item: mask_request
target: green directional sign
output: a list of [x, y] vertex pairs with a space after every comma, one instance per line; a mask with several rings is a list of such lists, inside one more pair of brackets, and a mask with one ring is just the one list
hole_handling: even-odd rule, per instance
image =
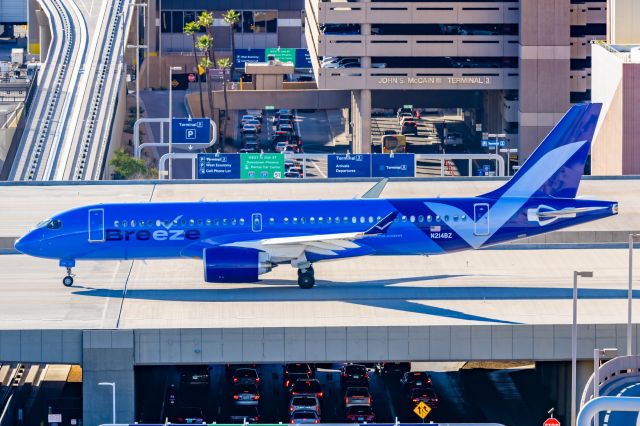
[[279, 60], [284, 63], [289, 62], [295, 65], [296, 53], [296, 48], [266, 48], [265, 51], [265, 58], [267, 58], [272, 54], [276, 60]]
[[266, 153], [262, 154], [257, 153], [253, 154], [241, 154], [240, 159], [241, 179], [278, 179], [284, 177], [284, 155], [279, 153]]

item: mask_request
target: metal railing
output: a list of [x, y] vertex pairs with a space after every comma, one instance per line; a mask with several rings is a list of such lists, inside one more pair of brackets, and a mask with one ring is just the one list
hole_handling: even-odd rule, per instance
[[[599, 390], [610, 386], [613, 381], [640, 381], [640, 356], [620, 356], [612, 359], [602, 364], [599, 369], [599, 379], [597, 385]], [[594, 374], [592, 374], [585, 386], [581, 399], [580, 405], [583, 406], [588, 402], [594, 398]]]

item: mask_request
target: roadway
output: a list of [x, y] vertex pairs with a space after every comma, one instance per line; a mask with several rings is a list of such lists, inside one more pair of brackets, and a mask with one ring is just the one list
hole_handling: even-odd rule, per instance
[[[0, 256], [0, 281], [12, 284], [4, 288], [0, 308], [0, 329], [97, 328], [184, 328], [356, 326], [419, 326], [485, 324], [567, 324], [571, 322], [571, 274], [574, 269], [595, 270], [595, 278], [581, 281], [579, 321], [585, 323], [614, 324], [626, 322], [627, 255], [625, 250], [588, 247], [580, 250], [482, 250], [430, 257], [368, 257], [318, 264], [316, 268], [317, 286], [311, 291], [301, 291], [297, 286], [293, 269], [284, 265], [265, 275], [261, 282], [249, 284], [204, 284], [202, 280], [202, 262], [189, 259], [163, 261], [81, 262], [74, 271], [77, 275], [75, 288], [63, 288], [60, 282], [63, 272], [54, 261], [32, 258], [17, 254]], [[342, 198], [362, 193], [372, 184], [365, 182], [302, 183], [279, 183], [171, 185], [0, 186], [0, 196], [9, 208], [0, 211], [0, 237], [16, 237], [50, 214], [76, 205], [103, 202], [191, 200]], [[640, 192], [640, 180], [591, 180], [584, 182], [582, 193], [598, 198], [620, 200], [621, 214], [598, 222], [576, 226], [575, 230], [591, 233], [640, 229], [640, 201], [633, 194]], [[477, 194], [497, 186], [499, 182], [481, 181], [452, 181], [418, 182], [391, 182], [382, 195], [390, 197]]]
[[91, 0], [53, 0], [41, 3], [51, 28], [52, 40], [46, 60], [43, 64], [37, 94], [26, 123], [25, 128], [10, 175], [10, 180], [65, 180], [98, 179], [101, 175], [104, 157], [108, 141], [118, 93], [123, 76], [123, 31], [127, 30], [131, 15], [131, 7], [124, 7], [124, 0], [95, 2]]

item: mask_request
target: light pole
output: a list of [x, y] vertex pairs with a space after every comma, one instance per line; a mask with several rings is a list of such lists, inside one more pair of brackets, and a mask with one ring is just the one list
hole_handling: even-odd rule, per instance
[[505, 149], [500, 149], [500, 153], [506, 153], [507, 161], [507, 177], [510, 176], [510, 155], [513, 153], [517, 153], [519, 149], [515, 148], [507, 148]]
[[136, 49], [136, 121], [140, 119], [140, 87], [139, 83], [140, 75], [139, 77], [140, 69], [139, 61], [140, 57], [140, 49], [146, 49], [149, 47], [146, 45], [139, 45], [127, 45], [127, 49], [128, 48]]
[[115, 382], [101, 382], [97, 385], [104, 386], [111, 386], [112, 388], [112, 420], [113, 424], [116, 424], [116, 399], [115, 386]]
[[182, 71], [182, 67], [178, 66], [170, 66], [169, 69], [169, 134], [169, 180], [172, 180], [172, 119], [172, 97], [173, 79], [172, 77], [173, 71]]
[[576, 391], [577, 383], [577, 298], [578, 294], [577, 287], [578, 277], [588, 278], [593, 277], [593, 271], [574, 271], [573, 276], [573, 304], [572, 327], [572, 343], [571, 386], [571, 426], [576, 426], [576, 399], [577, 389]]
[[633, 290], [632, 278], [633, 274], [633, 250], [634, 242], [636, 237], [640, 237], [640, 234], [636, 233], [629, 233], [629, 245], [628, 268], [628, 307], [627, 330], [627, 356], [631, 356], [633, 352], [632, 347], [633, 340], [632, 337], [632, 312]]
[[[599, 384], [600, 380], [599, 376], [600, 360], [602, 358], [613, 358], [617, 356], [618, 350], [617, 348], [609, 348], [599, 349], [595, 348], [594, 351], [594, 368], [593, 391], [593, 398], [597, 398], [599, 395]], [[599, 414], [594, 417], [594, 426], [598, 426]]]

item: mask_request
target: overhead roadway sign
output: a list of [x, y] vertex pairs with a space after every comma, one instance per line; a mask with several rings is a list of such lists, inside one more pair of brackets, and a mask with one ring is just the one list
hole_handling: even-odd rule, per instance
[[415, 407], [413, 411], [415, 414], [423, 420], [426, 418], [431, 411], [431, 409], [427, 404], [422, 401], [420, 401]]
[[413, 154], [395, 154], [393, 155], [372, 155], [372, 160], [371, 169], [372, 177], [414, 177], [415, 173], [415, 158]]
[[197, 154], [197, 179], [240, 179], [240, 154], [232, 154], [208, 153], [206, 154]]
[[171, 122], [172, 130], [172, 144], [186, 144], [209, 145], [211, 141], [211, 123], [209, 118], [173, 118]]
[[334, 178], [368, 177], [371, 177], [371, 154], [335, 154], [333, 155], [328, 155], [328, 178]]
[[481, 141], [481, 146], [484, 147], [495, 147], [499, 145], [500, 147], [504, 147], [505, 145], [505, 140], [503, 139], [498, 141], [494, 139], [484, 139], [482, 140]]
[[279, 153], [257, 153], [255, 154], [242, 154], [240, 157], [240, 178], [245, 179], [278, 179], [284, 177], [284, 155]]
[[295, 66], [296, 60], [296, 48], [266, 48], [265, 51], [265, 57], [274, 56], [275, 59], [280, 61], [284, 63], [293, 63]]

